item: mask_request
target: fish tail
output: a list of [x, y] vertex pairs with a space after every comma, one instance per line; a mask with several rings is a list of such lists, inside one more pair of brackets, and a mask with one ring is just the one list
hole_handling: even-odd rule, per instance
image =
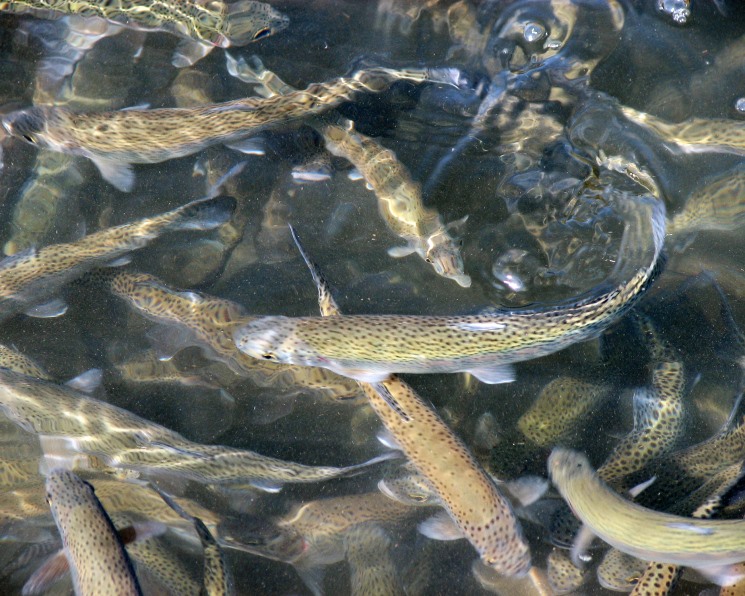
[[236, 46], [242, 46], [282, 31], [289, 25], [289, 18], [268, 4], [251, 0], [239, 0], [229, 4], [225, 27], [225, 35], [230, 44]]
[[168, 231], [191, 230], [208, 230], [213, 229], [227, 222], [231, 218], [238, 204], [234, 198], [226, 195], [222, 195], [214, 198], [202, 199], [187, 204], [172, 212], [169, 222], [166, 227]]
[[369, 467], [376, 464], [393, 459], [397, 459], [403, 456], [399, 451], [389, 451], [360, 464], [353, 465], [342, 468], [340, 468], [342, 475], [352, 475], [360, 473], [364, 471]]

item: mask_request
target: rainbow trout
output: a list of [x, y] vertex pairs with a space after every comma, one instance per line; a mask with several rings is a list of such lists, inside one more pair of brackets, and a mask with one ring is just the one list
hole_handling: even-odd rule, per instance
[[188, 230], [207, 230], [215, 228], [228, 220], [234, 211], [236, 203], [232, 197], [223, 196], [215, 198], [198, 200], [163, 214], [95, 232], [71, 243], [50, 245], [36, 251], [32, 249], [7, 257], [0, 261], [0, 320], [20, 312], [39, 317], [52, 317], [62, 315], [67, 307], [61, 300], [53, 298], [61, 287], [94, 268], [113, 263], [135, 250], [142, 248], [165, 232]]
[[257, 319], [236, 330], [234, 338], [239, 349], [256, 358], [291, 364], [323, 367], [364, 382], [377, 383], [386, 380], [391, 373], [440, 373], [469, 372], [484, 383], [508, 382], [515, 378], [510, 363], [527, 360], [555, 352], [575, 343], [594, 337], [628, 310], [650, 285], [659, 269], [665, 233], [665, 209], [661, 202], [648, 199], [643, 201], [630, 201], [623, 204], [635, 221], [627, 226], [622, 247], [633, 251], [649, 246], [651, 237], [653, 249], [649, 265], [639, 270], [628, 280], [600, 294], [567, 304], [538, 309], [501, 310], [475, 315], [451, 316], [373, 315], [337, 315], [326, 317], [298, 317], [270, 316]]
[[68, 470], [55, 469], [49, 475], [46, 482], [47, 500], [63, 541], [64, 550], [69, 563], [76, 596], [93, 596], [98, 594], [141, 595], [141, 591], [131, 563], [114, 525], [96, 497], [92, 486]]
[[[406, 242], [406, 246], [390, 248], [388, 252], [392, 257], [401, 257], [415, 253], [432, 265], [437, 275], [453, 280], [463, 287], [471, 287], [471, 278], [464, 273], [463, 261], [457, 241], [452, 237], [438, 212], [424, 205], [421, 188], [412, 178], [408, 170], [398, 159], [393, 151], [387, 149], [376, 140], [354, 130], [351, 123], [345, 126], [329, 123], [314, 126], [323, 138], [327, 150], [333, 155], [344, 158], [351, 162], [377, 197], [379, 210], [389, 229]], [[266, 96], [289, 94], [297, 90], [283, 82], [275, 73], [265, 69], [260, 59], [253, 56], [250, 65], [242, 58], [236, 62], [228, 55], [228, 70], [242, 81], [261, 85]]]
[[86, 157], [92, 160], [106, 180], [123, 192], [129, 192], [134, 186], [134, 174], [131, 163], [156, 163], [193, 154], [215, 144], [231, 144], [257, 133], [265, 128], [323, 112], [339, 105], [360, 92], [381, 92], [400, 79], [418, 82], [437, 82], [458, 86], [460, 72], [455, 69], [404, 69], [372, 68], [358, 71], [349, 77], [341, 77], [325, 83], [312, 84], [305, 89], [270, 98], [252, 97], [199, 107], [148, 109], [135, 108], [107, 112], [75, 113], [63, 107], [37, 106], [4, 115], [2, 124], [8, 134], [42, 148]]
[[[407, 457], [432, 487], [457, 529], [457, 534], [468, 539], [477, 551], [484, 563], [505, 576], [522, 575], [528, 572], [531, 565], [529, 548], [509, 501], [503, 496], [460, 438], [445, 424], [435, 411], [422, 400], [410, 386], [397, 376], [392, 376], [379, 383], [359, 383], [372, 407]], [[301, 245], [292, 227], [293, 236], [317, 286], [322, 316], [335, 316], [340, 312], [328, 285]], [[424, 523], [421, 530], [434, 539], [450, 536], [450, 531], [439, 528], [440, 519], [436, 517]]]
[[700, 519], [679, 516], [647, 509], [623, 498], [602, 481], [583, 454], [563, 448], [555, 448], [548, 460], [548, 468], [552, 481], [575, 514], [592, 533], [619, 550], [635, 557], [650, 561], [692, 567], [710, 576], [716, 576], [726, 566], [745, 560], [745, 521]]
[[97, 17], [133, 29], [147, 31], [166, 31], [184, 39], [176, 51], [173, 62], [174, 66], [181, 67], [192, 64], [205, 55], [214, 47], [242, 46], [285, 30], [290, 19], [266, 3], [250, 0], [240, 0], [229, 3], [218, 0], [208, 2], [191, 0], [116, 0], [112, 2], [103, 0], [9, 0], [0, 3], [0, 11], [15, 13], [31, 13], [46, 18], [58, 18], [68, 15], [87, 17]]

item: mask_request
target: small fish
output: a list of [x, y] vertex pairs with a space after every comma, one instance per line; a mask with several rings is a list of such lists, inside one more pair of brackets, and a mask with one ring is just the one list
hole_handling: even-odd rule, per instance
[[567, 449], [555, 448], [549, 458], [548, 467], [552, 481], [578, 518], [585, 524], [589, 531], [620, 551], [645, 560], [691, 567], [720, 581], [728, 581], [721, 569], [745, 559], [745, 520], [716, 520], [687, 518], [644, 508], [621, 497], [600, 479], [584, 455]]
[[673, 151], [681, 153], [724, 152], [745, 155], [745, 124], [742, 120], [691, 118], [679, 123], [673, 123], [667, 122], [647, 113], [641, 112], [626, 106], [620, 106], [620, 111], [628, 120], [649, 130], [661, 137], [662, 142], [671, 147]]
[[[530, 569], [530, 551], [512, 507], [458, 436], [444, 423], [435, 410], [426, 404], [409, 385], [397, 376], [392, 376], [379, 383], [359, 383], [371, 405], [397, 444], [435, 492], [456, 528], [444, 530], [432, 524], [426, 525], [429, 537], [442, 538], [456, 530], [456, 536], [467, 538], [477, 551], [485, 564], [508, 576], [525, 574]], [[337, 316], [340, 311], [327, 283], [300, 243], [295, 231], [291, 228], [293, 237], [317, 287], [321, 312], [324, 317]]]
[[540, 447], [554, 446], [567, 440], [575, 431], [581, 425], [612, 395], [610, 386], [592, 383], [568, 376], [563, 376], [549, 382], [541, 391], [529, 409], [518, 419], [517, 426], [525, 437]]
[[232, 197], [222, 196], [215, 198], [198, 200], [163, 214], [95, 232], [73, 243], [52, 245], [36, 250], [28, 250], [6, 258], [0, 261], [0, 319], [22, 312], [37, 317], [52, 317], [62, 315], [66, 310], [66, 305], [55, 296], [64, 285], [96, 267], [114, 264], [129, 253], [143, 247], [165, 232], [188, 230], [206, 230], [215, 228], [229, 219], [235, 208], [236, 202]]
[[[463, 260], [457, 242], [451, 237], [438, 212], [424, 205], [420, 185], [413, 180], [409, 172], [392, 151], [385, 148], [377, 141], [354, 130], [351, 122], [344, 126], [328, 123], [314, 126], [323, 138], [327, 150], [336, 156], [344, 158], [351, 162], [377, 197], [379, 210], [388, 227], [398, 236], [407, 242], [406, 246], [389, 249], [390, 256], [400, 257], [416, 252], [420, 257], [432, 265], [437, 274], [454, 281], [463, 287], [469, 287], [472, 279], [464, 273]], [[259, 58], [254, 56], [249, 64], [241, 58], [238, 62], [228, 56], [228, 70], [245, 82], [262, 84], [266, 96], [287, 94], [297, 90], [283, 82], [276, 74], [265, 69]]]
[[573, 593], [577, 590], [587, 581], [589, 575], [586, 569], [578, 567], [573, 563], [565, 550], [554, 548], [548, 556], [547, 561], [547, 580], [556, 596]]
[[270, 98], [253, 97], [193, 108], [172, 108], [152, 109], [134, 108], [107, 112], [75, 113], [63, 107], [37, 106], [2, 116], [2, 125], [9, 135], [39, 147], [90, 158], [106, 180], [123, 192], [131, 191], [134, 184], [133, 163], [156, 163], [193, 154], [215, 144], [234, 144], [270, 126], [321, 113], [350, 99], [358, 92], [380, 92], [398, 80], [429, 81], [457, 85], [460, 72], [454, 69], [403, 69], [371, 68], [324, 83], [310, 85], [306, 89]]
[[481, 315], [447, 316], [376, 315], [337, 315], [326, 317], [298, 317], [269, 316], [257, 319], [236, 330], [234, 338], [239, 349], [256, 358], [309, 366], [321, 366], [363, 382], [376, 383], [386, 380], [391, 373], [436, 373], [469, 372], [485, 383], [509, 382], [515, 378], [510, 364], [546, 355], [595, 336], [628, 310], [650, 285], [659, 268], [658, 260], [664, 243], [665, 213], [662, 201], [632, 201], [628, 206], [636, 220], [628, 225], [623, 246], [635, 252], [641, 247], [654, 246], [649, 266], [639, 270], [628, 280], [601, 294], [571, 303], [547, 308], [489, 312]]
[[63, 541], [65, 554], [69, 562], [76, 596], [93, 596], [101, 594], [141, 595], [142, 593], [130, 560], [113, 524], [98, 500], [91, 485], [81, 479], [72, 472], [60, 469], [52, 470], [46, 480], [47, 500]]
[[619, 592], [630, 592], [638, 582], [642, 575], [644, 574], [648, 563], [613, 548], [606, 553], [597, 569], [597, 575], [598, 583], [606, 589]]
[[159, 358], [169, 360], [179, 350], [188, 346], [199, 346], [207, 358], [224, 363], [237, 375], [249, 378], [261, 387], [271, 386], [286, 389], [301, 387], [317, 390], [335, 399], [357, 398], [361, 392], [355, 382], [325, 369], [294, 366], [256, 360], [237, 349], [232, 336], [234, 329], [253, 319], [239, 304], [228, 300], [194, 292], [176, 290], [152, 275], [128, 272], [100, 272], [97, 279], [103, 279], [112, 293], [126, 302], [132, 309], [161, 325], [151, 336], [158, 348]]
[[392, 542], [382, 527], [372, 524], [364, 524], [347, 531], [344, 537], [345, 554], [350, 570], [351, 596], [375, 595], [380, 596], [397, 596], [405, 593], [400, 581], [397, 570], [392, 557]]

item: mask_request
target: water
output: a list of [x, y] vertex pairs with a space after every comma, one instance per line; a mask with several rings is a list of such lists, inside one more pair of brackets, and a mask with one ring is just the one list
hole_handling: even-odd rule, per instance
[[[289, 28], [257, 43], [227, 50], [236, 58], [256, 56], [289, 84], [299, 88], [347, 74], [363, 66], [455, 66], [468, 75], [467, 89], [400, 82], [380, 94], [361, 94], [335, 111], [394, 153], [422, 187], [425, 204], [437, 210], [445, 223], [469, 218], [449, 232], [461, 240], [465, 270], [474, 280], [467, 290], [440, 276], [417, 254], [393, 260], [386, 250], [402, 244], [379, 215], [374, 194], [348, 175], [350, 167], [342, 158], [330, 159], [330, 178], [315, 183], [293, 181], [292, 169], [323, 156], [323, 144], [310, 119], [261, 133], [265, 155], [243, 155], [219, 145], [185, 158], [135, 166], [136, 183], [132, 193], [117, 192], [85, 157], [72, 157], [63, 175], [40, 176], [41, 151], [16, 139], [4, 139], [0, 195], [1, 238], [20, 249], [73, 240], [85, 233], [164, 211], [204, 195], [212, 182], [243, 161], [243, 170], [224, 184], [240, 202], [233, 230], [169, 235], [133, 256], [131, 270], [153, 273], [172, 286], [232, 299], [252, 314], [316, 315], [316, 291], [284, 225], [290, 221], [330, 282], [345, 313], [469, 314], [490, 306], [540, 306], [585, 295], [613, 276], [624, 227], [616, 207], [620, 194], [643, 195], [651, 191], [625, 174], [631, 163], [651, 179], [671, 216], [684, 208], [688, 195], [707, 177], [727, 172], [742, 160], [733, 153], [680, 153], [650, 132], [628, 123], [616, 109], [619, 103], [675, 123], [691, 117], [742, 119], [745, 85], [740, 74], [745, 42], [745, 11], [735, 2], [693, 3], [683, 25], [684, 2], [449, 2], [367, 1], [272, 2], [290, 21]], [[96, 286], [75, 284], [63, 291], [70, 309], [62, 318], [34, 319], [21, 315], [3, 323], [0, 340], [36, 360], [59, 382], [94, 367], [104, 370], [104, 399], [197, 441], [241, 448], [304, 464], [341, 466], [361, 462], [383, 451], [376, 438], [380, 423], [361, 399], [341, 403], [297, 387], [261, 387], [207, 360], [192, 346], [174, 358], [179, 370], [204, 374], [210, 386], [130, 382], [115, 367], [148, 349], [152, 325]], [[191, 67], [177, 71], [170, 63], [179, 39], [167, 34], [124, 30], [86, 49], [64, 50], [65, 22], [0, 13], [0, 99], [6, 112], [36, 103], [55, 103], [80, 112], [148, 105], [153, 108], [225, 101], [253, 94], [253, 88], [227, 75], [225, 50], [217, 49]], [[546, 384], [564, 375], [612, 387], [611, 394], [561, 442], [586, 451], [598, 467], [632, 426], [631, 390], [650, 383], [654, 359], [629, 316], [602, 337], [538, 360], [517, 364], [517, 382], [489, 387], [456, 375], [410, 376], [406, 378], [474, 450], [484, 466], [503, 479], [545, 473], [548, 448], [537, 448], [517, 430], [517, 422]], [[736, 322], [743, 325], [745, 286], [741, 232], [711, 231], [668, 243], [668, 266], [637, 310], [646, 313], [685, 369], [685, 428], [677, 446], [690, 446], [715, 433], [728, 416], [739, 384], [741, 351], [710, 279], [720, 284]], [[278, 494], [238, 489], [217, 492], [193, 482], [164, 481], [161, 487], [213, 510], [226, 526], [284, 515], [295, 504], [374, 491], [385, 469], [376, 467], [358, 476], [316, 484], [288, 485]], [[476, 553], [467, 542], [434, 542], [416, 533], [415, 519], [386, 526], [399, 575], [415, 593], [473, 594], [481, 589], [470, 571]], [[307, 587], [289, 564], [227, 549], [237, 593], [307, 593]], [[5, 523], [2, 563], [11, 566], [31, 543], [43, 541], [29, 523]], [[199, 579], [201, 551], [170, 534], [165, 543]], [[350, 569], [342, 560], [326, 569], [325, 592], [349, 593]], [[523, 521], [537, 567], [546, 567], [546, 527]], [[34, 436], [3, 424], [3, 457], [34, 444]], [[1, 572], [4, 593], [18, 593], [35, 564]], [[593, 550], [589, 578], [578, 593], [602, 594], [593, 570], [604, 549]], [[484, 439], [479, 422], [486, 413], [496, 420], [496, 436]], [[21, 198], [42, 186], [44, 199], [21, 209]], [[683, 579], [675, 594], [697, 593], [705, 587]], [[50, 517], [31, 520], [55, 536]], [[235, 403], [219, 397], [223, 386]]]

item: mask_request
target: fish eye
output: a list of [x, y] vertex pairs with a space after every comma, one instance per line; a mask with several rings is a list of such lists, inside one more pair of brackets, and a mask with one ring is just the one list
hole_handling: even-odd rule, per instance
[[265, 352], [267, 353], [262, 354], [262, 358], [266, 360], [275, 360], [276, 358], [275, 354], [270, 352]]
[[36, 142], [34, 137], [30, 135], [27, 134], [22, 137], [28, 142], [31, 144], [35, 144]]
[[258, 31], [257, 31], [253, 37], [253, 40], [256, 41], [270, 35], [271, 31], [269, 27], [265, 27]]
[[432, 263], [432, 259], [429, 257], [425, 257], [425, 260], [426, 262], [431, 264]]

